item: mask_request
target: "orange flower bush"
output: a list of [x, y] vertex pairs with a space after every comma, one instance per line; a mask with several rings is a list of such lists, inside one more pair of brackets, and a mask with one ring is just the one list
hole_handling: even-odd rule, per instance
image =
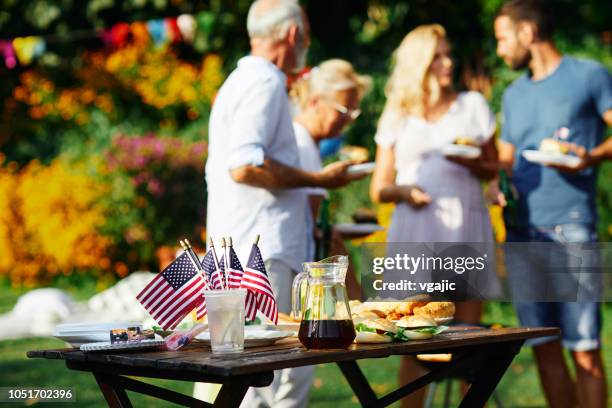
[[101, 92], [91, 85], [87, 85], [73, 88], [57, 89], [53, 82], [47, 78], [34, 71], [27, 71], [20, 76], [21, 84], [13, 89], [13, 97], [29, 106], [29, 114], [31, 118], [38, 120], [48, 117], [56, 117], [66, 121], [74, 120], [79, 125], [85, 124], [89, 119], [89, 108], [95, 106], [109, 114], [113, 109], [112, 97], [107, 92]]
[[13, 284], [31, 287], [39, 283], [43, 283], [60, 274], [68, 275], [77, 270], [88, 270], [109, 271], [112, 264], [109, 256], [112, 241], [98, 232], [105, 221], [104, 209], [98, 203], [99, 199], [109, 188], [90, 175], [85, 163], [71, 163], [59, 158], [46, 167], [35, 160], [17, 172], [9, 166], [0, 167], [0, 265], [0, 275], [8, 276]]

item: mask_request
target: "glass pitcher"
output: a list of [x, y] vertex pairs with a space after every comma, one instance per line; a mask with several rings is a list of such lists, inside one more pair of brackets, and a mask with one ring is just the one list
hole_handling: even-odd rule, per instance
[[[294, 319], [302, 318], [298, 336], [301, 343], [308, 349], [320, 349], [347, 348], [353, 341], [356, 335], [351, 317], [345, 283], [345, 279], [348, 266], [348, 256], [335, 256], [316, 262], [303, 263], [304, 272], [297, 275], [294, 280], [292, 298]], [[304, 299], [302, 303], [302, 288], [304, 279], [307, 283]]]

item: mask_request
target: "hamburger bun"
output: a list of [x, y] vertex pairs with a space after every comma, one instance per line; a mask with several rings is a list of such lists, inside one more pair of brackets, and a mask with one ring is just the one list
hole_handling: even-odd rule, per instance
[[404, 330], [403, 334], [407, 339], [412, 340], [422, 340], [429, 339], [433, 337], [432, 333], [414, 331], [412, 330]]
[[414, 308], [423, 306], [427, 304], [427, 302], [425, 301], [406, 301], [408, 302], [403, 302], [397, 305], [394, 311], [395, 312], [403, 316], [406, 315], [412, 315], [414, 310]]
[[377, 314], [372, 311], [360, 311], [362, 312], [352, 314], [352, 319], [355, 324], [363, 322], [367, 320], [371, 320], [379, 318]]
[[403, 316], [396, 324], [396, 326], [410, 329], [412, 328], [433, 327], [438, 326], [434, 319], [426, 316]]
[[[389, 343], [393, 341], [393, 337], [384, 333], [397, 333], [397, 329], [396, 325], [385, 319], [378, 318], [374, 319], [366, 319], [361, 321], [356, 328], [356, 334], [355, 343]], [[360, 328], [365, 326], [368, 330], [360, 330]]]
[[433, 333], [429, 332], [425, 332], [414, 330], [412, 329], [416, 329], [428, 327], [436, 327], [437, 323], [431, 318], [424, 316], [405, 316], [397, 322], [397, 326], [404, 329], [402, 333], [404, 337], [410, 340], [421, 340], [428, 339], [433, 337]]
[[455, 306], [453, 302], [429, 302], [423, 306], [415, 307], [413, 311], [414, 315], [419, 316], [425, 316], [435, 318], [442, 318], [453, 317], [455, 313]]
[[394, 340], [390, 336], [371, 332], [363, 331], [358, 331], [355, 338], [354, 343], [390, 343]]

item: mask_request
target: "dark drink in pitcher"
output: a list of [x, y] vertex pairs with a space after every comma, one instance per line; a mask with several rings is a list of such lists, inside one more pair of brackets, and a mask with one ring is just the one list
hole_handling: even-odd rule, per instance
[[298, 335], [300, 342], [308, 349], [346, 349], [353, 341], [356, 335], [352, 320], [302, 320]]

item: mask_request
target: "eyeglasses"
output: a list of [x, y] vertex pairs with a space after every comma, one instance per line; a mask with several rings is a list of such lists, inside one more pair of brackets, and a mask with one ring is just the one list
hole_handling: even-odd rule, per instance
[[360, 109], [350, 109], [336, 102], [329, 100], [329, 102], [338, 112], [344, 116], [348, 116], [351, 120], [356, 120], [361, 114], [362, 113]]

